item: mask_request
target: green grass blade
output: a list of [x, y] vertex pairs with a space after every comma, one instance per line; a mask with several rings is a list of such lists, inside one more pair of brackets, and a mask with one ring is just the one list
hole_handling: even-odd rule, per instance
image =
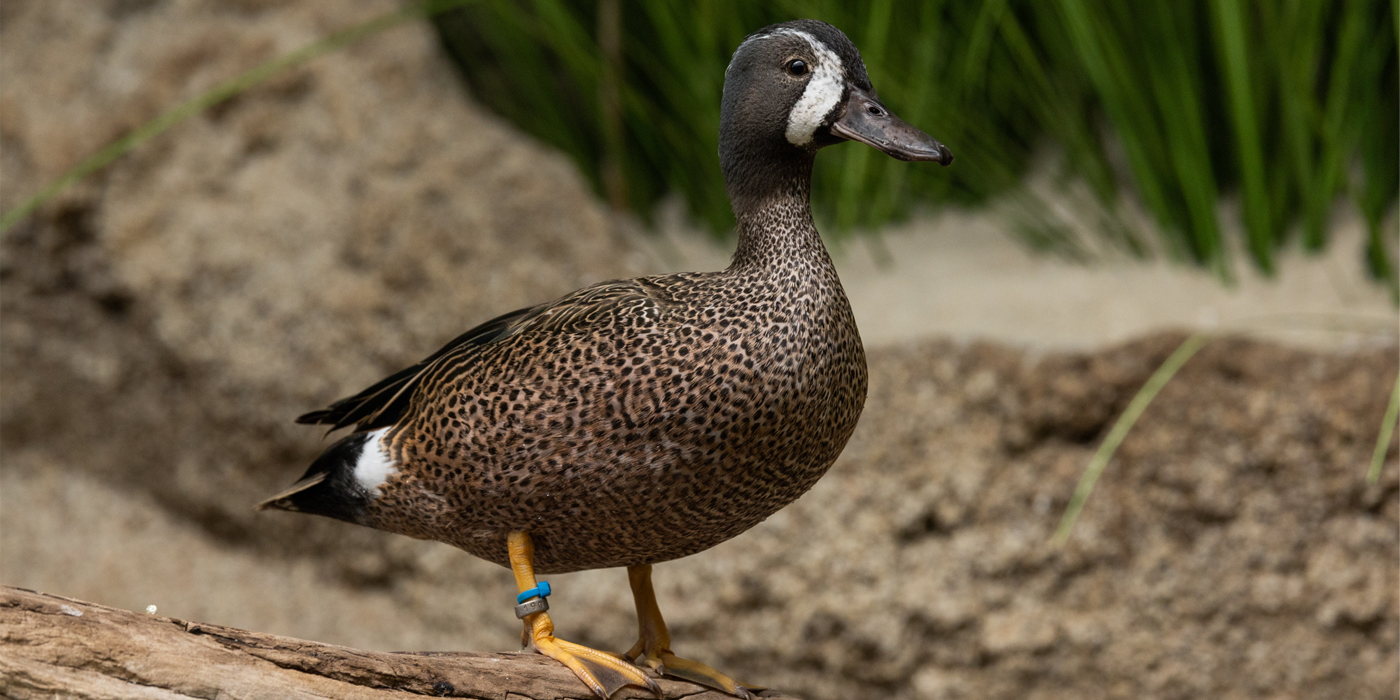
[[1266, 188], [1267, 173], [1265, 169], [1260, 132], [1254, 107], [1253, 82], [1249, 73], [1247, 40], [1242, 8], [1243, 0], [1218, 0], [1212, 3], [1219, 40], [1219, 47], [1225, 66], [1226, 83], [1244, 193], [1243, 202], [1245, 225], [1250, 251], [1259, 267], [1267, 273], [1273, 273], [1274, 233], [1270, 219], [1270, 209]]
[[1400, 414], [1400, 377], [1398, 375], [1381, 427], [1376, 446], [1373, 452], [1366, 479], [1367, 483], [1373, 485], [1378, 481], [1393, 432]]
[[1156, 98], [1156, 109], [1161, 115], [1165, 139], [1164, 147], [1170, 155], [1173, 194], [1180, 201], [1196, 260], [1213, 268], [1222, 279], [1230, 279], [1216, 221], [1218, 197], [1208, 141], [1204, 132], [1204, 115], [1201, 103], [1200, 74], [1191, 64], [1197, 27], [1183, 25], [1184, 13], [1173, 12], [1168, 4], [1155, 5], [1157, 21], [1149, 23], [1159, 35], [1154, 57], [1146, 62]]
[[1366, 3], [1344, 3], [1341, 29], [1337, 38], [1336, 57], [1331, 69], [1323, 109], [1321, 154], [1318, 159], [1319, 177], [1314, 191], [1309, 193], [1315, 202], [1309, 208], [1311, 218], [1305, 230], [1305, 242], [1309, 249], [1320, 249], [1325, 243], [1324, 218], [1341, 186], [1350, 140], [1346, 131], [1355, 66], [1364, 47], [1366, 15]]
[[1325, 219], [1330, 201], [1315, 198], [1317, 172], [1316, 135], [1321, 129], [1321, 114], [1314, 97], [1323, 33], [1319, 28], [1324, 7], [1321, 3], [1265, 3], [1260, 5], [1261, 33], [1268, 49], [1262, 60], [1275, 68], [1270, 77], [1275, 93], [1273, 105], [1279, 137], [1274, 144], [1278, 149], [1276, 169], [1272, 170], [1270, 204], [1279, 215], [1274, 218], [1276, 242], [1282, 243], [1288, 234], [1287, 222], [1302, 217], [1305, 227], [1320, 226]]
[[1125, 42], [1136, 43], [1134, 39], [1113, 39], [1117, 33], [1102, 15], [1104, 6], [1088, 3], [1083, 0], [1059, 0], [1066, 29], [1065, 41], [1071, 46], [1081, 62], [1121, 143], [1139, 193], [1148, 209], [1155, 214], [1168, 231], [1181, 231], [1187, 224], [1174, 214], [1162, 175], [1170, 171], [1164, 147], [1149, 134], [1158, 130], [1158, 120], [1145, 98], [1141, 78], [1131, 73]]
[[1099, 478], [1120, 445], [1142, 414], [1155, 398], [1160, 391], [1191, 357], [1214, 337], [1209, 333], [1199, 332], [1188, 337], [1159, 367], [1137, 393], [1115, 423], [1085, 469], [1053, 537], [1053, 542], [1058, 545], [1065, 544]]

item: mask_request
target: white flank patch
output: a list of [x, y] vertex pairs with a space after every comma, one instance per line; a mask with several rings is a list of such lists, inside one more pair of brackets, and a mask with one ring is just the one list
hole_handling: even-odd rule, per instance
[[355, 465], [353, 473], [358, 483], [368, 491], [373, 498], [379, 495], [378, 487], [385, 483], [390, 475], [397, 471], [391, 458], [381, 445], [381, 441], [388, 429], [383, 428], [369, 433], [368, 439], [364, 444]]
[[845, 79], [842, 60], [822, 42], [807, 32], [790, 29], [782, 29], [773, 33], [797, 36], [809, 43], [816, 57], [816, 65], [812, 67], [812, 75], [803, 94], [791, 111], [785, 135], [789, 142], [799, 146], [810, 143], [816, 129], [822, 125], [822, 121], [835, 107], [843, 94]]

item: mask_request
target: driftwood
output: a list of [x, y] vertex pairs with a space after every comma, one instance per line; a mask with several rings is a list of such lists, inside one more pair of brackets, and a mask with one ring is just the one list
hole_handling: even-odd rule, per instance
[[[563, 665], [533, 653], [409, 652], [373, 652], [122, 610], [17, 588], [0, 587], [0, 696], [19, 699], [60, 697], [88, 699], [287, 698], [387, 699], [429, 696], [513, 700], [594, 697]], [[665, 699], [719, 700], [731, 697], [687, 682], [659, 679]], [[652, 698], [645, 690], [625, 688], [614, 698]], [[764, 697], [786, 697], [768, 690]]]

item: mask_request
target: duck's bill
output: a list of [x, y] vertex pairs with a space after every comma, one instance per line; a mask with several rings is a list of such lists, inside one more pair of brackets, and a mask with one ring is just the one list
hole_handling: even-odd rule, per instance
[[847, 101], [844, 113], [830, 128], [831, 133], [842, 138], [867, 144], [897, 159], [908, 161], [932, 161], [947, 167], [953, 160], [953, 155], [948, 148], [935, 139], [897, 117], [875, 99], [861, 90], [853, 88]]

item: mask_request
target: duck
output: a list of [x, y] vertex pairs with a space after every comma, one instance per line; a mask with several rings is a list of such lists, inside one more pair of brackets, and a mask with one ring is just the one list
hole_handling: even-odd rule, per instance
[[[854, 140], [901, 160], [951, 164], [949, 148], [893, 114], [878, 98], [855, 44], [833, 25], [805, 18], [772, 25], [745, 36], [724, 72], [718, 159], [736, 220], [737, 246], [729, 267], [721, 271], [669, 274], [599, 282], [556, 300], [503, 314], [460, 335], [426, 358], [353, 395], [299, 417], [298, 423], [353, 429], [325, 450], [290, 488], [260, 503], [259, 508], [318, 515], [452, 546], [513, 570], [524, 647], [561, 662], [603, 700], [628, 684], [660, 692], [653, 675], [682, 679], [746, 699], [756, 690], [703, 663], [676, 656], [652, 587], [652, 565], [695, 554], [743, 533], [801, 496], [825, 474], [850, 439], [865, 402], [868, 380], [865, 355], [852, 309], [812, 216], [808, 193], [818, 150]], [[639, 638], [628, 652], [615, 654], [557, 638], [548, 609], [549, 584], [537, 575], [625, 566], [638, 614]]]

